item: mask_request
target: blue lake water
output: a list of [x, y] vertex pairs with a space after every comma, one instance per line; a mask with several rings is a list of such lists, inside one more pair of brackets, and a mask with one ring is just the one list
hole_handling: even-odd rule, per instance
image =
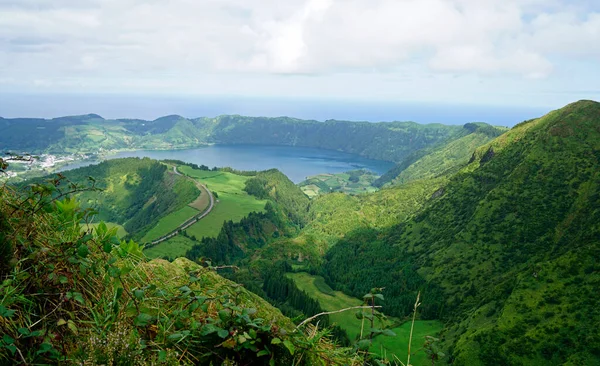
[[[240, 170], [262, 170], [277, 168], [296, 183], [303, 181], [306, 177], [322, 173], [337, 173], [364, 168], [379, 174], [383, 174], [395, 164], [390, 162], [367, 159], [357, 155], [328, 150], [312, 148], [280, 146], [232, 145], [215, 145], [201, 148], [181, 150], [145, 150], [121, 152], [107, 156], [107, 159], [130, 157], [147, 157], [158, 160], [173, 159], [213, 167], [230, 167]], [[94, 162], [78, 162], [61, 168], [62, 171], [92, 164]]]

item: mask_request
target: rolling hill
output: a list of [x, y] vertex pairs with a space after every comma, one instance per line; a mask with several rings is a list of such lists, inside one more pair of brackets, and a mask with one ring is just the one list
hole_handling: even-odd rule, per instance
[[[100, 191], [84, 191], [77, 194], [77, 198], [81, 201], [83, 208], [96, 210], [98, 214], [93, 217], [93, 222], [104, 221], [122, 226], [131, 238], [138, 240], [154, 227], [160, 219], [170, 214], [186, 209], [188, 204], [192, 202], [199, 196], [200, 192], [194, 184], [184, 178], [174, 174], [167, 166], [151, 159], [127, 158], [104, 161], [99, 164], [80, 168], [61, 173], [70, 182], [81, 185], [88, 186], [92, 183], [88, 177], [93, 177], [93, 185]], [[28, 181], [27, 184], [43, 182], [51, 176]]]

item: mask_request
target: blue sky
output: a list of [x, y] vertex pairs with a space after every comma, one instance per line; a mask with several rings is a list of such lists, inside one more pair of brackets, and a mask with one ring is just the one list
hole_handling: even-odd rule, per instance
[[165, 1], [107, 0], [0, 0], [0, 95], [95, 94], [173, 96], [227, 96], [329, 100], [437, 103], [552, 108], [580, 99], [600, 99], [600, 6], [598, 1], [526, 0], [177, 0]]

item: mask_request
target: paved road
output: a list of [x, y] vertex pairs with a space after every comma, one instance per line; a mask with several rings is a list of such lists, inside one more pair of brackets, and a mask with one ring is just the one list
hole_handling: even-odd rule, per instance
[[206, 186], [189, 177], [185, 176], [178, 172], [176, 167], [173, 167], [173, 173], [184, 177], [193, 181], [201, 192], [201, 194], [207, 194], [210, 200], [209, 206], [204, 212], [197, 215], [187, 220], [170, 233], [155, 240], [146, 245], [147, 248], [154, 246], [179, 234], [179, 232], [188, 228], [209, 214], [212, 210], [214, 206], [214, 198], [211, 192], [207, 188]]

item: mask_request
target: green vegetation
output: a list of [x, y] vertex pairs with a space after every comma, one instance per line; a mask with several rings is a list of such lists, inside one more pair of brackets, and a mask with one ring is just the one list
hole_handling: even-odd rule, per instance
[[[285, 276], [293, 279], [299, 289], [318, 301], [320, 306], [327, 311], [332, 311], [361, 305], [363, 301], [346, 295], [342, 292], [331, 290], [324, 282], [322, 277], [313, 275], [303, 272], [289, 273]], [[390, 317], [385, 326], [397, 335], [392, 337], [379, 337], [375, 338], [370, 348], [371, 352], [384, 356], [391, 360], [396, 356], [402, 360], [406, 360], [411, 322], [403, 322], [398, 326], [399, 320]], [[415, 322], [413, 334], [413, 350], [417, 350], [411, 356], [412, 365], [418, 366], [430, 364], [424, 351], [421, 347], [426, 336], [434, 336], [439, 333], [442, 328], [442, 324], [436, 321], [419, 320]], [[355, 312], [349, 311], [330, 315], [330, 323], [339, 325], [347, 334], [349, 338], [353, 340], [359, 336], [361, 328], [361, 321], [356, 318]], [[387, 302], [383, 302], [385, 312]]]
[[[258, 199], [250, 195], [244, 191], [245, 183], [249, 177], [221, 171], [205, 171], [193, 169], [187, 166], [179, 167], [181, 173], [193, 178], [202, 183], [212, 192], [216, 193], [218, 202], [215, 206], [212, 213], [187, 230], [190, 235], [200, 239], [204, 237], [213, 237], [217, 235], [221, 229], [223, 223], [227, 221], [238, 222], [245, 217], [251, 212], [262, 212], [267, 201], [263, 199]], [[180, 256], [185, 253], [179, 253]]]
[[199, 211], [189, 206], [185, 206], [179, 210], [172, 213], [160, 219], [156, 225], [152, 229], [148, 231], [145, 235], [140, 241], [143, 243], [147, 243], [151, 241], [159, 238], [173, 231], [183, 223], [194, 216], [199, 214]]
[[193, 183], [169, 171], [165, 165], [150, 159], [127, 158], [106, 161], [99, 164], [68, 171], [62, 174], [69, 180], [77, 185], [89, 181], [88, 177], [93, 177], [96, 187], [102, 190], [101, 192], [80, 192], [78, 197], [84, 208], [92, 208], [98, 211], [95, 221], [103, 221], [121, 224], [133, 239], [140, 239], [155, 226], [157, 221], [170, 214], [181, 210], [198, 197], [200, 192]]
[[[309, 199], [284, 175], [275, 169], [258, 173], [245, 181], [244, 194], [252, 194], [253, 199], [260, 198], [265, 200], [264, 212], [252, 212], [238, 223], [235, 223], [231, 220], [225, 222], [216, 237], [204, 237], [199, 244], [191, 248], [186, 254], [189, 259], [196, 260], [202, 257], [206, 257], [220, 264], [227, 263], [244, 258], [248, 255], [283, 236], [289, 237], [297, 233], [304, 222]], [[194, 235], [189, 229], [188, 234]]]
[[246, 182], [244, 190], [250, 194], [260, 199], [271, 199], [284, 208], [290, 220], [297, 225], [303, 225], [306, 221], [306, 212], [309, 202], [308, 197], [282, 173], [275, 169], [260, 172]]
[[[121, 225], [114, 223], [106, 222], [105, 225], [107, 226], [108, 230], [112, 230], [113, 228], [117, 228], [116, 235], [121, 238], [122, 238], [128, 235], [128, 234], [124, 227]], [[100, 224], [101, 223], [87, 223], [82, 225], [83, 230], [92, 231], [96, 229]]]
[[151, 121], [125, 119], [117, 120], [106, 120], [96, 114], [57, 118], [52, 120], [34, 119], [0, 119], [0, 126], [3, 132], [0, 138], [0, 145], [10, 151], [26, 151], [31, 153], [62, 152], [96, 153], [116, 149], [168, 149], [197, 147], [212, 143], [219, 144], [253, 144], [316, 147], [353, 153], [374, 159], [400, 161], [414, 151], [451, 139], [461, 137], [464, 133], [461, 126], [446, 126], [439, 124], [421, 125], [411, 122], [376, 123], [336, 121], [332, 120], [324, 122], [308, 121], [285, 117], [274, 118], [234, 116], [221, 116], [214, 118], [187, 119], [180, 116], [167, 116]]
[[298, 184], [306, 195], [311, 198], [322, 194], [339, 191], [350, 194], [369, 193], [376, 191], [372, 184], [379, 176], [367, 170], [362, 169], [360, 170], [355, 170], [343, 173], [333, 174], [321, 174], [314, 176], [308, 177], [308, 179]]
[[316, 198], [311, 201], [308, 212], [308, 223], [301, 233], [314, 237], [316, 240], [326, 242], [327, 246], [331, 246], [339, 239], [350, 234], [353, 230], [371, 228], [384, 228], [392, 226], [407, 219], [419, 210], [428, 199], [438, 191], [445, 181], [444, 179], [430, 179], [383, 189], [371, 194], [351, 196], [343, 193], [334, 193], [321, 196]]
[[198, 242], [183, 235], [177, 235], [163, 242], [158, 245], [143, 249], [146, 257], [151, 258], [160, 258], [172, 260], [177, 258], [177, 253], [185, 253], [194, 245]]
[[456, 173], [458, 170], [467, 164], [474, 150], [499, 136], [507, 130], [505, 128], [492, 126], [484, 123], [468, 123], [463, 126], [463, 136], [455, 137], [431, 146], [418, 150], [407, 156], [394, 167], [387, 172], [381, 177], [373, 182], [373, 186], [377, 187], [381, 187], [387, 184], [399, 184], [426, 178], [433, 178]]
[[[290, 320], [262, 299], [218, 275], [214, 271], [184, 259], [179, 259], [171, 263], [161, 260], [145, 261], [139, 245], [121, 240], [116, 235], [116, 228], [109, 230], [102, 222], [92, 231], [83, 231], [80, 222], [88, 220], [89, 211], [81, 210], [76, 200], [52, 195], [65, 179], [59, 178], [50, 185], [34, 185], [30, 191], [16, 191], [6, 187], [0, 188], [0, 222], [3, 226], [0, 250], [9, 249], [15, 260], [5, 262], [5, 257], [0, 258], [0, 295], [0, 363], [5, 364], [43, 364], [74, 363], [133, 365], [160, 364], [250, 364], [264, 365], [283, 364], [312, 365], [326, 362], [334, 364], [363, 365], [367, 360], [350, 349], [335, 347], [323, 332], [296, 330]], [[66, 194], [79, 190], [78, 186], [72, 186]]]
[[[177, 260], [174, 264], [215, 275], [201, 266], [225, 265], [224, 275], [283, 309], [289, 315], [303, 317], [321, 311], [368, 303], [368, 310], [335, 314], [321, 320], [342, 326], [328, 331], [339, 343], [355, 339], [364, 320], [368, 328], [353, 346], [354, 356], [320, 338], [318, 344], [342, 359], [341, 364], [363, 364], [366, 348], [389, 357], [394, 352], [405, 360], [409, 319], [416, 315], [412, 346], [414, 352], [425, 342], [423, 335], [439, 334], [439, 340], [427, 338], [427, 347], [411, 359], [415, 365], [434, 361], [456, 365], [600, 365], [599, 296], [600, 278], [600, 146], [600, 103], [582, 101], [516, 126], [508, 132], [483, 124], [468, 124], [457, 129], [437, 129], [433, 125], [414, 132], [409, 123], [370, 127], [351, 123], [352, 130], [379, 142], [373, 131], [387, 129], [388, 142], [395, 141], [400, 164], [374, 184], [384, 187], [376, 192], [356, 195], [335, 192], [310, 198], [278, 171], [257, 172], [209, 171], [203, 167], [181, 166], [181, 171], [208, 185], [239, 219], [220, 217], [211, 236], [198, 237], [190, 230], [146, 252], [153, 256], [170, 257], [173, 251], [187, 250], [186, 257], [199, 264]], [[127, 269], [118, 282], [125, 288], [148, 291], [136, 269], [121, 261], [140, 247], [114, 238], [117, 227], [109, 234], [110, 250], [122, 256], [109, 263], [89, 243], [104, 243], [107, 229], [100, 224], [95, 233], [80, 232], [85, 213], [75, 220], [70, 212], [80, 212], [70, 200], [44, 201], [39, 212], [15, 215], [14, 207], [0, 200], [0, 274], [15, 276], [6, 286], [22, 282], [21, 290], [8, 289], [8, 295], [40, 290], [45, 294], [75, 292], [99, 305], [117, 302], [113, 276], [110, 283], [97, 280], [114, 267]], [[84, 207], [101, 207], [98, 218], [122, 224], [131, 236], [143, 236], [161, 219], [184, 208], [199, 195], [191, 180], [171, 174], [163, 164], [139, 159], [122, 163], [122, 168], [106, 166], [95, 171], [101, 177], [96, 182], [105, 192], [78, 192]], [[185, 125], [213, 133], [213, 140], [246, 142], [250, 137], [262, 144], [269, 136], [278, 143], [303, 145], [316, 141], [303, 128], [326, 131], [340, 141], [347, 125], [339, 123], [339, 135], [327, 129], [338, 122], [330, 121], [315, 127], [311, 123], [284, 119], [254, 119], [236, 116], [188, 121], [174, 115], [142, 127], [134, 121], [120, 121], [150, 141]], [[170, 323], [181, 311], [182, 287], [194, 284], [179, 282], [165, 290], [166, 298], [123, 296], [124, 310], [116, 316], [134, 337], [149, 339], [148, 329], [136, 322], [142, 312], [158, 327], [159, 341], [149, 345], [154, 354], [184, 347], [197, 353], [198, 345], [210, 341], [184, 318]], [[54, 309], [52, 301], [24, 300], [17, 296], [7, 304], [0, 296], [0, 327], [4, 327], [12, 309], [27, 309], [18, 324], [4, 328], [11, 338], [1, 339], [0, 358], [17, 355], [11, 345], [27, 340], [24, 328]], [[107, 312], [96, 307], [93, 314], [67, 304], [72, 307], [52, 311], [50, 333], [58, 331], [67, 342], [75, 336], [66, 332], [71, 318], [79, 333], [89, 334], [96, 318], [106, 320]], [[368, 155], [391, 149], [387, 142], [371, 148], [349, 139], [345, 149]], [[85, 290], [80, 272], [89, 270], [92, 287], [108, 294], [105, 300]], [[29, 200], [61, 196], [55, 179], [53, 189], [32, 191]], [[230, 302], [218, 300], [197, 319], [214, 318], [214, 310], [232, 309]], [[303, 346], [304, 338], [276, 337], [306, 351], [308, 365], [314, 348]], [[414, 150], [404, 148], [399, 141], [410, 134], [422, 136]], [[168, 343], [171, 328], [181, 326], [178, 332], [190, 331], [176, 344]], [[287, 346], [271, 353], [288, 364], [293, 353]], [[392, 316], [381, 327], [374, 306], [383, 305], [383, 313]], [[75, 182], [86, 182], [88, 172], [65, 173]], [[225, 356], [238, 360], [247, 349], [235, 348]], [[278, 326], [292, 331], [293, 324], [278, 315]], [[260, 339], [271, 339], [274, 331], [262, 327]], [[32, 347], [21, 342], [18, 349], [40, 350], [41, 340]], [[194, 287], [195, 296], [212, 297], [201, 288]], [[253, 336], [241, 339], [222, 333], [240, 345]], [[327, 179], [308, 183], [330, 188]], [[100, 206], [93, 194], [107, 195]], [[212, 352], [228, 352], [210, 342]], [[42, 237], [9, 234], [37, 232]], [[35, 267], [36, 275], [18, 273]], [[262, 126], [263, 138], [252, 129]], [[247, 329], [249, 316], [238, 326]], [[279, 134], [294, 125], [294, 133]], [[225, 323], [210, 323], [224, 330]], [[17, 196], [4, 193], [9, 202]], [[90, 262], [85, 260], [89, 255], [100, 263]], [[383, 337], [394, 332], [401, 337]], [[187, 281], [184, 273], [176, 281]], [[420, 293], [420, 307], [414, 309]], [[53, 259], [53, 266], [42, 267]], [[62, 318], [66, 327], [57, 325]]]
[[599, 257], [600, 213], [600, 155], [599, 102], [582, 101], [517, 126], [476, 151], [468, 164], [450, 179], [414, 217], [380, 232], [361, 230], [346, 236], [329, 251], [323, 273], [331, 286], [357, 296], [374, 284], [386, 288], [386, 298], [391, 304], [403, 305], [392, 313], [401, 317], [410, 313], [410, 301], [402, 299], [406, 291], [424, 291], [422, 316], [440, 317], [448, 323], [441, 341], [455, 365], [538, 364], [597, 364], [600, 357], [600, 333], [591, 325], [600, 322], [600, 311], [593, 305], [599, 301], [600, 269], [593, 259]]

